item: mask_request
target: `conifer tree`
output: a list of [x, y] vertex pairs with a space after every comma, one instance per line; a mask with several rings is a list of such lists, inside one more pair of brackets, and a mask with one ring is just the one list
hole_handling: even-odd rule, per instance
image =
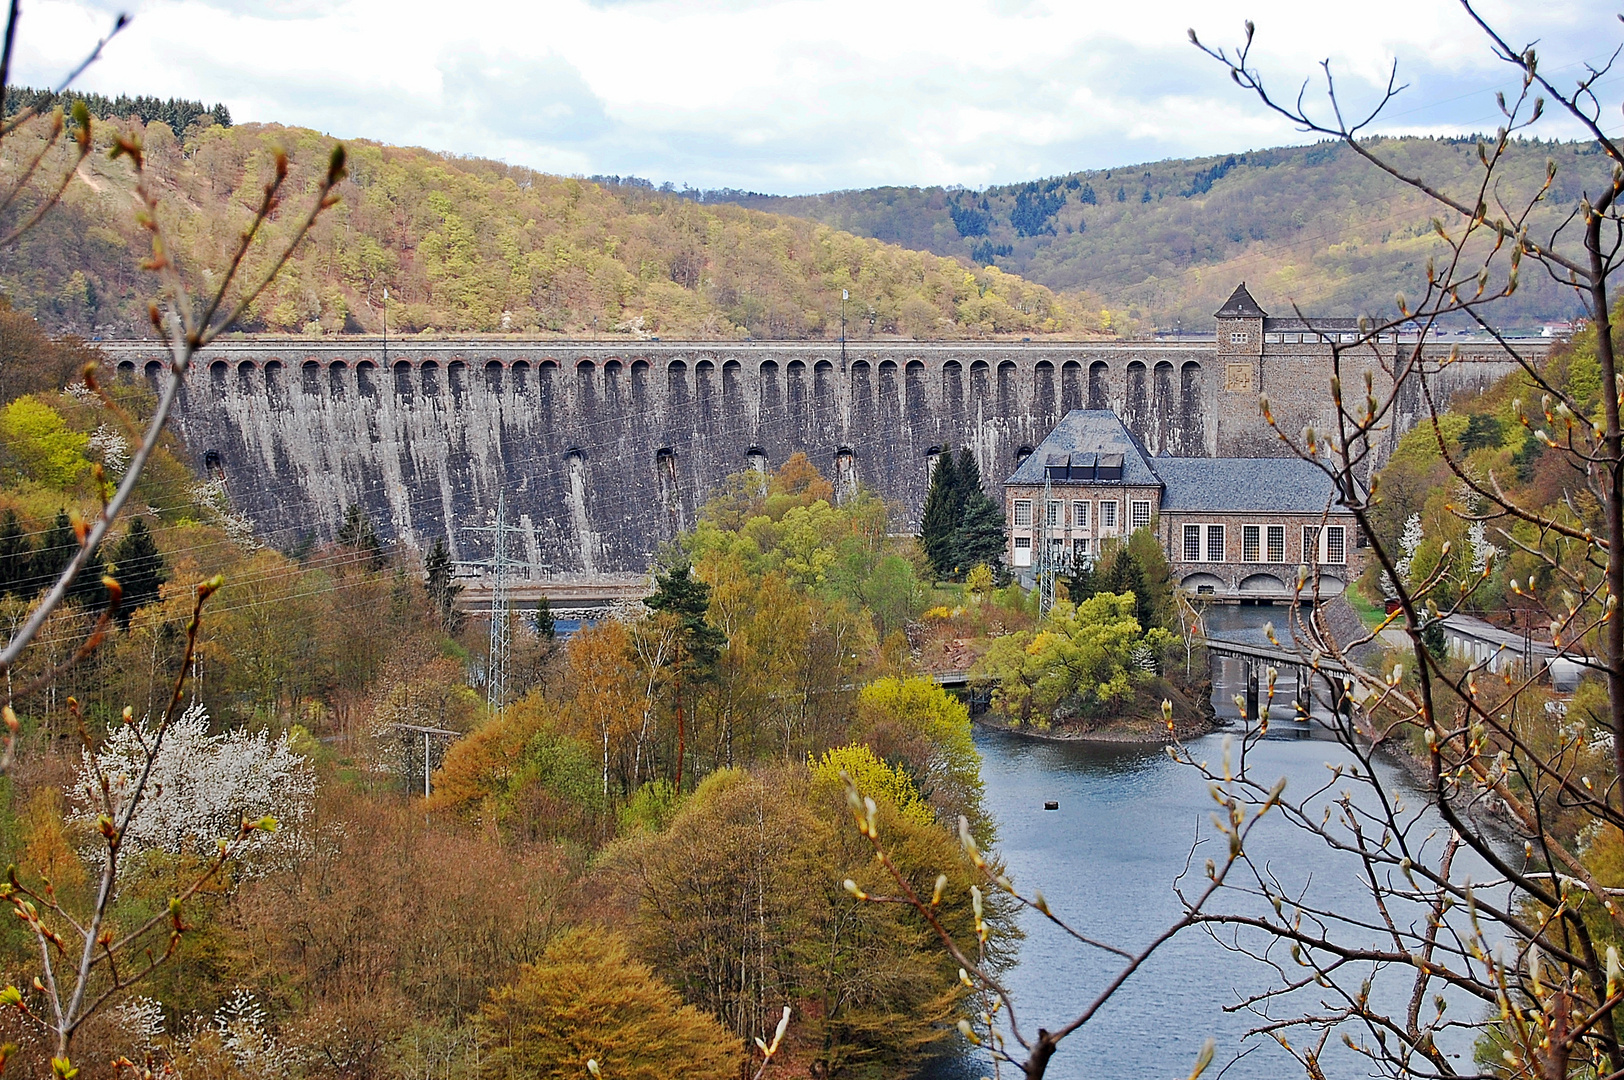
[[553, 641], [556, 636], [556, 629], [554, 617], [550, 609], [550, 602], [546, 596], [542, 595], [539, 599], [537, 610], [534, 619], [534, 629], [539, 638], [545, 641]]
[[437, 538], [425, 560], [426, 590], [439, 613], [442, 626], [448, 633], [455, 630], [457, 622], [454, 604], [463, 587], [454, 582], [452, 561], [444, 538]]
[[681, 791], [686, 741], [686, 729], [683, 702], [684, 683], [703, 682], [715, 676], [721, 651], [727, 640], [722, 631], [707, 621], [711, 587], [691, 574], [691, 566], [686, 558], [681, 558], [655, 577], [656, 591], [644, 602], [651, 610], [670, 614], [679, 620], [681, 653], [673, 665], [677, 678], [675, 690], [678, 742], [674, 784]]
[[691, 564], [683, 558], [655, 577], [655, 590], [645, 601], [646, 606], [655, 611], [673, 613], [681, 622], [684, 649], [686, 653], [685, 668], [690, 675], [702, 677], [713, 671], [726, 638], [721, 631], [706, 620], [710, 597], [710, 586], [692, 575]]
[[1004, 513], [996, 502], [978, 489], [968, 497], [957, 539], [960, 565], [967, 570], [978, 565], [985, 565], [997, 571], [1002, 564], [1006, 540]]
[[920, 543], [938, 579], [952, 577], [960, 567], [959, 534], [964, 512], [964, 492], [953, 452], [949, 449], [941, 453], [932, 472], [930, 484], [922, 513]]
[[1006, 538], [1003, 510], [995, 499], [985, 493], [979, 468], [969, 447], [962, 447], [958, 458], [957, 470], [961, 493], [960, 519], [955, 539], [959, 567], [966, 572], [977, 565], [985, 565], [996, 570], [1001, 566]]
[[26, 598], [25, 586], [29, 578], [32, 544], [22, 527], [15, 510], [8, 509], [0, 523], [0, 594], [16, 596]]
[[381, 570], [385, 561], [383, 545], [377, 536], [370, 518], [359, 505], [352, 503], [347, 508], [345, 518], [336, 535], [335, 542], [341, 547], [348, 548], [365, 556], [365, 564], [372, 570]]
[[134, 609], [159, 601], [161, 593], [161, 587], [168, 579], [165, 563], [145, 520], [139, 517], [134, 519], [125, 535], [113, 549], [113, 572], [122, 589], [123, 595], [119, 615], [120, 625], [127, 629]]

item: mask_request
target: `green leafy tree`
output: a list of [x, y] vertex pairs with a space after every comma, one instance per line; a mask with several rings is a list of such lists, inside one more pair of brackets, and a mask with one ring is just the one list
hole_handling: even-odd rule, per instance
[[1147, 646], [1157, 654], [1174, 643], [1173, 634], [1157, 626], [1144, 630], [1135, 616], [1136, 598], [1130, 593], [1100, 592], [1079, 604], [1059, 602], [1035, 632], [1024, 631], [997, 639], [972, 671], [973, 678], [994, 684], [993, 706], [1000, 713], [1029, 720], [1034, 714], [1051, 715], [1064, 703], [1074, 699], [1082, 709], [1106, 708], [1130, 696], [1151, 675], [1140, 666], [1139, 658]]
[[962, 566], [959, 547], [960, 532], [964, 511], [964, 490], [953, 453], [950, 448], [939, 455], [932, 473], [921, 519], [920, 543], [938, 579], [953, 578]]
[[624, 1080], [665, 1080], [679, 1076], [693, 1080], [736, 1080], [742, 1063], [739, 1042], [711, 1016], [687, 1004], [645, 964], [633, 958], [625, 941], [606, 931], [578, 927], [559, 935], [533, 964], [523, 966], [517, 981], [494, 992], [482, 1013], [489, 1055], [483, 1075], [504, 1080], [547, 1080], [588, 1076], [588, 1061], [596, 1062], [601, 1076]]
[[121, 624], [127, 630], [134, 609], [160, 601], [161, 587], [169, 579], [164, 560], [144, 519], [138, 517], [132, 521], [126, 533], [113, 548], [113, 573], [122, 588], [122, 601], [118, 616]]
[[23, 396], [0, 409], [0, 440], [10, 461], [23, 478], [56, 490], [66, 489], [83, 475], [89, 463], [85, 453], [89, 441], [87, 436], [68, 427], [61, 413], [33, 396]]

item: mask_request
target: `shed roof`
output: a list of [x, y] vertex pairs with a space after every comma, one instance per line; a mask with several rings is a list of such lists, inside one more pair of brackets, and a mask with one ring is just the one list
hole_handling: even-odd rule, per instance
[[1064, 417], [1036, 449], [1006, 480], [1006, 484], [1043, 484], [1044, 466], [1053, 460], [1058, 464], [1072, 459], [1083, 465], [1087, 455], [1120, 456], [1123, 467], [1122, 484], [1157, 486], [1161, 481], [1151, 464], [1150, 455], [1114, 412], [1107, 410], [1073, 410]]
[[1185, 458], [1157, 457], [1152, 465], [1165, 484], [1160, 507], [1165, 511], [1322, 513], [1330, 503], [1334, 511], [1341, 508], [1333, 503], [1335, 489], [1329, 477], [1315, 465], [1297, 458]]

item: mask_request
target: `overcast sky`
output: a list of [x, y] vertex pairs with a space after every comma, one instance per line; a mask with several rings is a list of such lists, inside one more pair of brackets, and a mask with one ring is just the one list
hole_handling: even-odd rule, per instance
[[[661, 181], [792, 194], [886, 184], [988, 185], [1071, 171], [1301, 142], [1304, 138], [1245, 96], [1185, 39], [1190, 26], [1213, 44], [1234, 44], [1248, 16], [1258, 25], [1257, 58], [1278, 89], [1292, 88], [1329, 56], [1350, 98], [1369, 100], [1395, 57], [1410, 88], [1393, 108], [1384, 130], [1447, 133], [1494, 129], [1494, 89], [1508, 86], [1505, 72], [1458, 4], [1437, 0], [1365, 0], [1350, 4], [1173, 0], [1050, 3], [997, 0], [850, 3], [827, 0], [317, 0], [139, 0], [124, 6], [94, 0], [24, 1], [18, 82], [52, 83], [123, 9], [135, 19], [79, 84], [84, 89], [225, 101], [236, 120], [301, 124], [327, 133], [492, 157], [556, 172], [633, 174]], [[1492, 0], [1481, 7], [1517, 46], [1538, 38], [1546, 71], [1570, 83], [1586, 62], [1602, 63], [1624, 34], [1613, 8], [1590, 0], [1513, 4]], [[1620, 77], [1612, 77], [1608, 123], [1619, 129]]]

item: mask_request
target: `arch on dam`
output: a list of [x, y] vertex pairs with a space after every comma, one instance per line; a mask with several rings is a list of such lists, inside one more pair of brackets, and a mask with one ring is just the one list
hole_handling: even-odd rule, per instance
[[978, 422], [990, 412], [992, 407], [990, 366], [986, 361], [977, 359], [970, 365], [969, 396], [971, 419]]
[[1018, 402], [1016, 386], [1016, 366], [1013, 361], [1005, 360], [997, 365], [997, 406], [1000, 413], [1006, 416], [1012, 415], [1018, 410]]
[[871, 380], [871, 369], [868, 361], [860, 359], [852, 363], [850, 369], [850, 407], [851, 427], [856, 430], [869, 430], [873, 422], [873, 400]]
[[336, 401], [345, 399], [347, 395], [347, 389], [348, 365], [341, 360], [330, 365], [328, 371], [328, 391], [330, 398]]
[[1063, 362], [1061, 369], [1061, 415], [1083, 408], [1085, 401], [1082, 376], [1082, 367], [1076, 360]]
[[422, 363], [419, 368], [419, 378], [424, 401], [439, 396], [442, 390], [440, 371], [440, 366], [437, 362], [430, 360]]
[[648, 361], [639, 359], [633, 361], [630, 367], [630, 396], [633, 409], [640, 413], [646, 413], [651, 406], [649, 395], [649, 380], [651, 367]]
[[[228, 393], [228, 385], [229, 365], [223, 360], [215, 360], [209, 366], [209, 379], [211, 390], [216, 398], [223, 398]], [[134, 365], [124, 361], [117, 366], [121, 377], [127, 364], [133, 374]]]
[[363, 398], [373, 399], [377, 398], [377, 388], [375, 380], [376, 366], [371, 360], [362, 360], [356, 364], [356, 381], [358, 395]]
[[1052, 426], [1056, 419], [1056, 396], [1053, 364], [1046, 360], [1041, 360], [1034, 366], [1033, 385], [1033, 402], [1032, 409], [1035, 419], [1039, 424]]
[[1087, 409], [1096, 410], [1109, 408], [1108, 382], [1109, 378], [1109, 366], [1104, 360], [1096, 360], [1089, 366], [1087, 392]]
[[834, 428], [838, 422], [838, 407], [836, 397], [836, 383], [833, 363], [827, 360], [818, 360], [813, 367], [812, 379], [813, 413], [821, 437], [823, 431]]
[[508, 369], [511, 391], [515, 396], [522, 397], [528, 393], [530, 386], [531, 365], [528, 361], [518, 360], [509, 365]]
[[1158, 452], [1166, 452], [1174, 436], [1174, 429], [1179, 409], [1179, 397], [1173, 363], [1165, 360], [1156, 362], [1152, 371], [1152, 426], [1155, 436], [1153, 449]]
[[1123, 420], [1129, 430], [1143, 441], [1147, 441], [1150, 418], [1148, 378], [1146, 366], [1142, 360], [1136, 358], [1128, 363], [1125, 371], [1126, 385]]
[[785, 393], [787, 413], [791, 437], [797, 443], [804, 441], [808, 433], [810, 404], [806, 364], [801, 359], [793, 359], [786, 366]]
[[942, 365], [942, 397], [944, 413], [955, 425], [963, 421], [964, 414], [964, 386], [962, 365], [957, 360], [949, 359]]
[[759, 389], [759, 423], [766, 424], [779, 418], [782, 401], [782, 394], [779, 365], [774, 360], [765, 360], [758, 367]]
[[311, 359], [305, 361], [301, 366], [300, 388], [302, 394], [308, 397], [318, 397], [321, 392], [321, 365], [316, 361]]
[[582, 423], [589, 425], [593, 423], [597, 417], [598, 407], [596, 389], [597, 365], [590, 360], [581, 360], [575, 366], [575, 414]]
[[624, 365], [619, 358], [610, 358], [603, 364], [603, 399], [605, 407], [611, 415], [619, 415], [625, 407], [625, 390], [623, 385], [625, 376]]
[[744, 408], [743, 366], [736, 360], [727, 360], [722, 366], [722, 401], [724, 414], [731, 419], [740, 415]]
[[496, 360], [489, 360], [485, 365], [485, 383], [487, 392], [496, 395], [501, 395], [503, 386], [503, 372], [504, 368], [501, 362]]
[[1204, 423], [1203, 376], [1202, 366], [1197, 360], [1188, 360], [1182, 364], [1180, 371], [1180, 410], [1178, 430], [1173, 453], [1194, 456], [1203, 454], [1207, 450]]
[[714, 421], [716, 414], [716, 371], [714, 362], [709, 359], [700, 359], [694, 366], [695, 378], [694, 383], [696, 410], [701, 421], [708, 423]]

